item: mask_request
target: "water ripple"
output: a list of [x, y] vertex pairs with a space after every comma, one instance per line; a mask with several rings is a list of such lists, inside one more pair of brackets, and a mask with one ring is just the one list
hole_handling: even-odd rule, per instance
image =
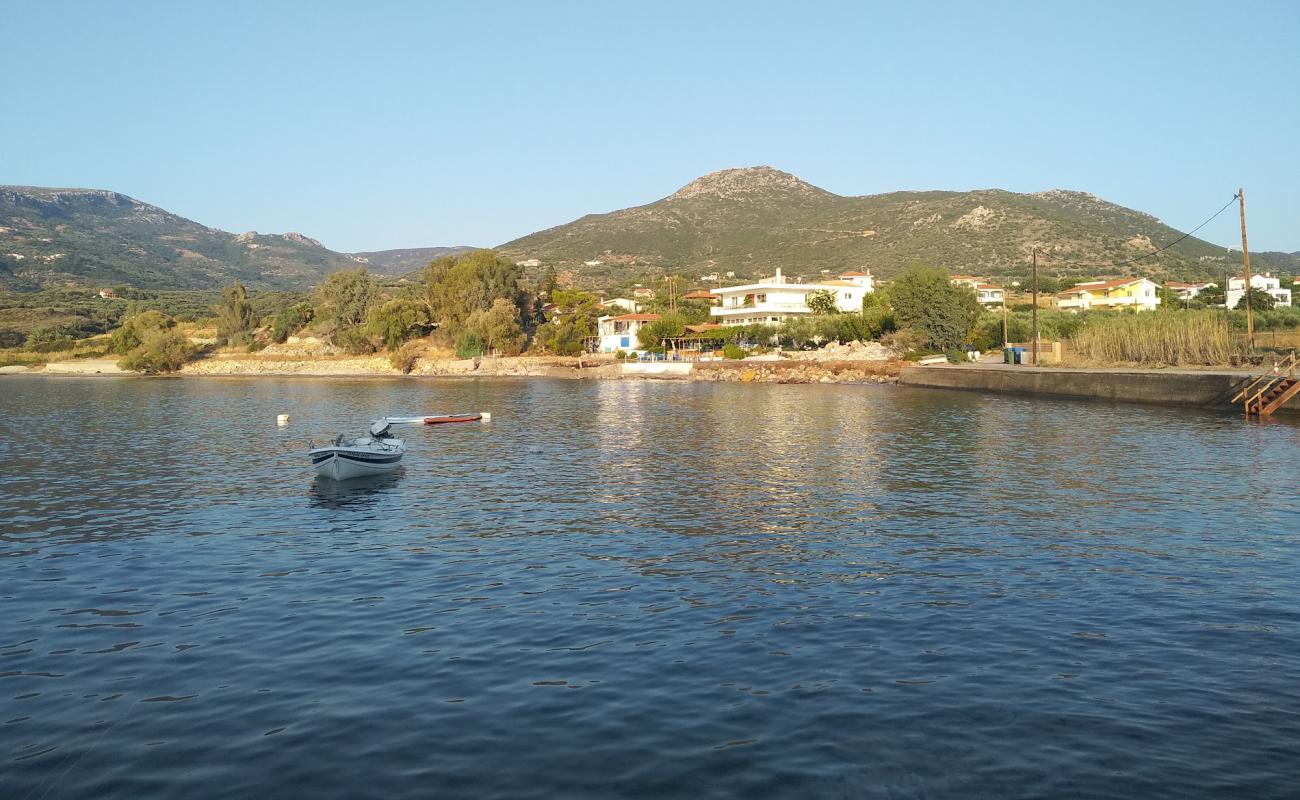
[[[0, 443], [27, 441], [38, 431], [43, 449], [8, 446], [0, 487], [0, 749], [6, 797], [307, 796], [640, 797], [1291, 796], [1300, 741], [1300, 625], [1296, 425], [1244, 425], [1238, 418], [1180, 411], [867, 387], [539, 381], [6, 379], [0, 389]], [[398, 473], [350, 485], [312, 479], [301, 447], [386, 413], [463, 408], [493, 411], [492, 423], [411, 431], [411, 451]]]

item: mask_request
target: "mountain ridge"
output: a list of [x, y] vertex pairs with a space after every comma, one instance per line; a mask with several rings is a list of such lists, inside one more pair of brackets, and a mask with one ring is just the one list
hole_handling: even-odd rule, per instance
[[125, 285], [143, 289], [216, 289], [238, 280], [253, 289], [309, 290], [332, 271], [365, 265], [381, 275], [399, 275], [410, 271], [403, 261], [460, 252], [467, 248], [422, 248], [354, 254], [335, 252], [301, 232], [264, 234], [256, 231], [232, 233], [212, 228], [114, 190], [105, 189], [0, 185], [0, 289], [31, 290], [68, 283], [108, 286]]
[[[1070, 277], [1110, 273], [1194, 279], [1221, 276], [1241, 255], [1192, 237], [1159, 255], [1152, 252], [1184, 235], [1153, 215], [1114, 204], [1088, 192], [1056, 188], [1026, 194], [991, 188], [968, 191], [901, 191], [872, 195], [838, 195], [767, 165], [721, 170], [697, 178], [668, 196], [646, 204], [583, 217], [504, 243], [497, 248], [511, 258], [549, 263], [576, 284], [613, 283], [639, 274], [732, 272], [750, 277], [780, 268], [788, 275], [813, 275], [826, 271], [865, 267], [886, 278], [912, 263], [922, 262], [980, 275], [1013, 277], [1027, 273], [1033, 249], [1038, 248], [1040, 269]], [[1279, 270], [1300, 269], [1300, 257], [1270, 252], [1259, 257]]]

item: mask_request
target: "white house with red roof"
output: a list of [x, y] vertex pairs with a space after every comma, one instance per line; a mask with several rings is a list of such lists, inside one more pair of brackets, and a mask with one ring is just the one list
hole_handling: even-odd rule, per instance
[[777, 269], [775, 275], [752, 284], [718, 288], [710, 291], [720, 302], [710, 310], [712, 321], [725, 325], [741, 325], [761, 323], [776, 324], [791, 318], [814, 314], [807, 304], [807, 297], [816, 292], [831, 292], [834, 296], [837, 309], [846, 312], [861, 310], [863, 297], [874, 290], [874, 278], [870, 272], [851, 271], [840, 274], [836, 280], [826, 280], [815, 283], [793, 283]]
[[1191, 300], [1195, 298], [1209, 287], [1217, 286], [1214, 282], [1194, 283], [1175, 281], [1170, 281], [1165, 285], [1171, 291], [1181, 300]]

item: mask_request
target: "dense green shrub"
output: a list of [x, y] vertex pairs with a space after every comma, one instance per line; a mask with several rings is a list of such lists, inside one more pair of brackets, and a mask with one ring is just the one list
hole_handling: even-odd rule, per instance
[[23, 346], [27, 339], [26, 335], [17, 330], [11, 329], [0, 329], [0, 348], [18, 348]]
[[114, 331], [110, 339], [109, 351], [119, 355], [126, 355], [140, 346], [148, 334], [173, 328], [176, 324], [173, 319], [156, 310], [135, 311], [124, 318], [121, 326]]
[[311, 322], [313, 318], [313, 309], [309, 303], [301, 302], [279, 308], [272, 317], [270, 329], [270, 335], [271, 341], [277, 344], [284, 343], [288, 338]]
[[350, 326], [338, 329], [331, 335], [331, 343], [351, 355], [367, 355], [372, 354], [378, 349], [371, 337], [362, 326]]
[[391, 350], [395, 349], [408, 340], [428, 333], [433, 327], [426, 307], [416, 301], [405, 299], [396, 299], [370, 309], [366, 326], [368, 333], [381, 339], [385, 347]]
[[522, 327], [518, 307], [505, 298], [497, 298], [488, 309], [475, 311], [465, 320], [465, 329], [478, 335], [486, 350], [508, 356], [519, 355], [526, 341], [526, 336]]
[[485, 344], [481, 335], [476, 332], [464, 329], [457, 337], [455, 343], [455, 349], [457, 357], [463, 359], [481, 357], [485, 350]]
[[379, 299], [379, 289], [376, 281], [364, 267], [350, 270], [341, 270], [331, 274], [316, 290], [314, 295], [315, 317], [322, 320], [332, 329], [355, 327], [364, 324], [371, 308]]
[[490, 310], [497, 300], [503, 300], [517, 308], [524, 306], [525, 296], [520, 287], [523, 270], [514, 260], [501, 257], [491, 250], [477, 250], [463, 255], [442, 257], [431, 262], [421, 273], [421, 286], [418, 290], [420, 302], [429, 309], [432, 320], [454, 334], [458, 334], [475, 312]]
[[736, 360], [741, 360], [745, 358], [747, 354], [745, 350], [734, 344], [728, 343], [723, 348], [723, 355], [725, 359]]
[[255, 324], [253, 309], [248, 299], [247, 291], [243, 285], [236, 283], [223, 291], [222, 299], [213, 309], [217, 318], [217, 342], [221, 345], [247, 345], [252, 339], [252, 334]]
[[685, 331], [686, 320], [682, 315], [671, 312], [663, 315], [660, 319], [641, 326], [637, 333], [638, 342], [642, 348], [650, 349], [660, 346], [665, 338], [680, 337]]
[[974, 328], [980, 309], [974, 290], [962, 285], [953, 285], [946, 270], [915, 265], [903, 272], [890, 286], [890, 301], [900, 325], [924, 332], [927, 345], [939, 351], [959, 347]]
[[174, 328], [164, 328], [145, 331], [141, 342], [119, 360], [118, 365], [121, 369], [151, 374], [171, 372], [179, 370], [193, 354], [193, 350], [184, 335]]

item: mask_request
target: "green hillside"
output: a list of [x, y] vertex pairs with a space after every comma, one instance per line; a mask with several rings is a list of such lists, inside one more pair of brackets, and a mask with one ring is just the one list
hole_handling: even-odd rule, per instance
[[166, 289], [212, 289], [238, 280], [256, 289], [307, 289], [333, 270], [357, 265], [349, 256], [331, 251], [302, 234], [265, 235], [252, 232], [235, 235], [208, 227], [113, 191], [0, 186], [0, 289], [28, 290], [68, 283]]
[[351, 257], [375, 272], [386, 275], [398, 276], [407, 274], [423, 268], [435, 259], [445, 256], [463, 254], [476, 248], [466, 246], [397, 249], [351, 253]]
[[[601, 285], [656, 271], [701, 274], [736, 272], [738, 277], [766, 274], [779, 267], [788, 275], [815, 275], [825, 270], [868, 268], [885, 278], [916, 261], [945, 266], [955, 272], [1012, 278], [1027, 273], [1031, 249], [1040, 248], [1040, 268], [1066, 277], [1129, 273], [1183, 279], [1220, 277], [1241, 260], [1217, 246], [1191, 237], [1165, 253], [1129, 266], [1116, 266], [1175, 240], [1182, 234], [1149, 215], [1110, 203], [1085, 193], [1057, 190], [1024, 195], [995, 189], [966, 192], [906, 192], [854, 197], [837, 196], [769, 166], [719, 171], [697, 179], [670, 196], [644, 206], [589, 216], [503, 244], [499, 249], [516, 260], [538, 259], [578, 284]], [[1273, 269], [1295, 271], [1300, 257], [1269, 253]]]

